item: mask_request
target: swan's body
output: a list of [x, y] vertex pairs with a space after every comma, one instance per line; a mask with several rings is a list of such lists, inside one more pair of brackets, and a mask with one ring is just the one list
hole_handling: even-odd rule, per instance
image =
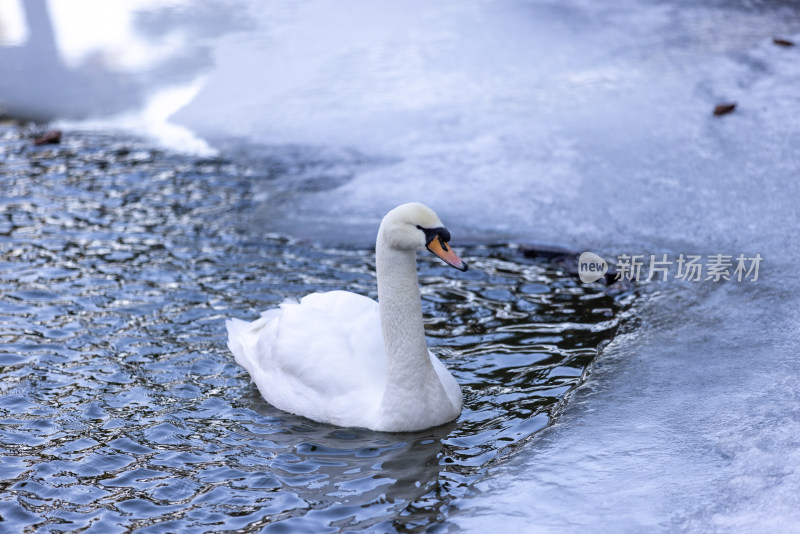
[[438, 359], [427, 350], [416, 268], [416, 250], [426, 246], [452, 266], [465, 271], [467, 267], [447, 246], [449, 234], [433, 211], [421, 204], [411, 203], [394, 208], [382, 221], [376, 244], [376, 256], [379, 303], [360, 295], [342, 291], [309, 294], [298, 302], [285, 301], [279, 308], [263, 312], [261, 318], [251, 323], [235, 319], [226, 322], [229, 337], [228, 345], [238, 363], [246, 369], [266, 400], [277, 408], [321, 422], [386, 431], [416, 431], [443, 424], [458, 417], [462, 406], [462, 395], [456, 380]]

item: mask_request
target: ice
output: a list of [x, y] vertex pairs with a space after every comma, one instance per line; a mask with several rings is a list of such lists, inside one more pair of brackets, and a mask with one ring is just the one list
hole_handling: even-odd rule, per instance
[[[262, 25], [263, 38], [226, 37], [215, 49], [216, 68], [196, 98], [174, 116], [175, 121], [212, 140], [234, 135], [258, 143], [346, 147], [380, 162], [357, 167], [345, 185], [286, 197], [266, 206], [274, 224], [308, 233], [342, 219], [367, 241], [381, 215], [398, 203], [411, 199], [426, 200], [464, 237], [483, 239], [513, 238], [570, 245], [605, 247], [658, 242], [660, 246], [683, 246], [683, 238], [714, 248], [731, 237], [726, 232], [744, 220], [727, 209], [705, 214], [707, 200], [750, 198], [786, 202], [770, 188], [781, 179], [759, 163], [794, 167], [786, 148], [797, 128], [779, 129], [775, 121], [788, 120], [797, 98], [793, 95], [798, 51], [773, 46], [771, 35], [791, 27], [797, 11], [786, 5], [753, 6], [630, 1], [599, 5], [593, 2], [410, 2], [379, 8], [370, 2], [353, 0], [344, 3], [312, 2], [295, 4], [293, 9], [260, 6], [253, 12]], [[735, 114], [715, 118], [710, 112], [718, 102], [740, 101]], [[747, 219], [756, 215], [761, 202], [751, 202]]]
[[[468, 532], [515, 529], [539, 532], [586, 532], [676, 531], [711, 532], [793, 531], [800, 516], [798, 509], [800, 411], [797, 407], [797, 341], [785, 335], [797, 331], [797, 305], [784, 306], [779, 301], [783, 292], [753, 286], [697, 287], [651, 299], [640, 311], [642, 324], [614, 341], [598, 361], [586, 384], [569, 401], [559, 421], [529, 443], [524, 452], [496, 468], [475, 497], [461, 503], [457, 523]], [[764, 312], [772, 307], [783, 319]]]

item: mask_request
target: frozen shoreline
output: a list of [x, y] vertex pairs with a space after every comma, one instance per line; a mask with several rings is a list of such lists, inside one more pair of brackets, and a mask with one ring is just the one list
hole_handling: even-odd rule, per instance
[[468, 532], [480, 532], [490, 528], [527, 529], [538, 532], [626, 532], [683, 530], [709, 532], [791, 531], [800, 517], [798, 509], [800, 416], [797, 406], [800, 365], [793, 355], [798, 353], [796, 302], [783, 300], [784, 295], [797, 289], [797, 285], [771, 287], [728, 285], [701, 288], [704, 294], [671, 287], [639, 306], [636, 325], [615, 339], [596, 360], [587, 382], [573, 394], [556, 424], [530, 440], [524, 452], [495, 469], [489, 479], [479, 485], [480, 495], [460, 502], [454, 521]]

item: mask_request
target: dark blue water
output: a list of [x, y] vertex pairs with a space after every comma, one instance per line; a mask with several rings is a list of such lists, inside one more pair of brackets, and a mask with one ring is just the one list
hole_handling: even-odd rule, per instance
[[265, 403], [226, 349], [224, 317], [250, 318], [287, 298], [336, 287], [376, 297], [372, 251], [296, 241], [262, 231], [256, 222], [264, 219], [253, 193], [280, 174], [281, 161], [242, 162], [186, 156], [156, 150], [132, 138], [66, 132], [63, 145], [33, 148], [28, 130], [7, 126], [0, 129], [0, 482], [0, 530], [7, 532], [123, 532], [298, 531], [331, 532], [368, 529], [386, 531], [447, 530], [454, 501], [471, 493], [490, 467], [551, 422], [600, 349], [618, 330], [628, 294], [580, 284], [556, 264], [525, 258], [517, 247], [501, 244], [460, 247], [472, 268], [463, 275], [425, 257], [419, 264], [428, 341], [462, 383], [466, 407], [457, 422], [421, 433], [395, 434], [332, 427], [280, 412]]

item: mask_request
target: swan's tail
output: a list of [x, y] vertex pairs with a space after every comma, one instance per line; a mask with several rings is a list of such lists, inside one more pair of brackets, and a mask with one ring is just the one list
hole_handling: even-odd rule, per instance
[[236, 362], [248, 371], [251, 377], [255, 376], [255, 371], [259, 363], [257, 353], [258, 355], [259, 338], [263, 330], [272, 320], [276, 318], [278, 309], [262, 313], [262, 317], [253, 322], [249, 322], [234, 318], [226, 320], [226, 326], [228, 334], [228, 339], [227, 346], [233, 354]]
[[228, 335], [227, 345], [229, 349], [233, 354], [237, 362], [247, 368], [242, 362], [245, 354], [245, 347], [246, 331], [250, 325], [250, 323], [239, 319], [234, 318], [232, 319], [226, 319], [225, 323]]

